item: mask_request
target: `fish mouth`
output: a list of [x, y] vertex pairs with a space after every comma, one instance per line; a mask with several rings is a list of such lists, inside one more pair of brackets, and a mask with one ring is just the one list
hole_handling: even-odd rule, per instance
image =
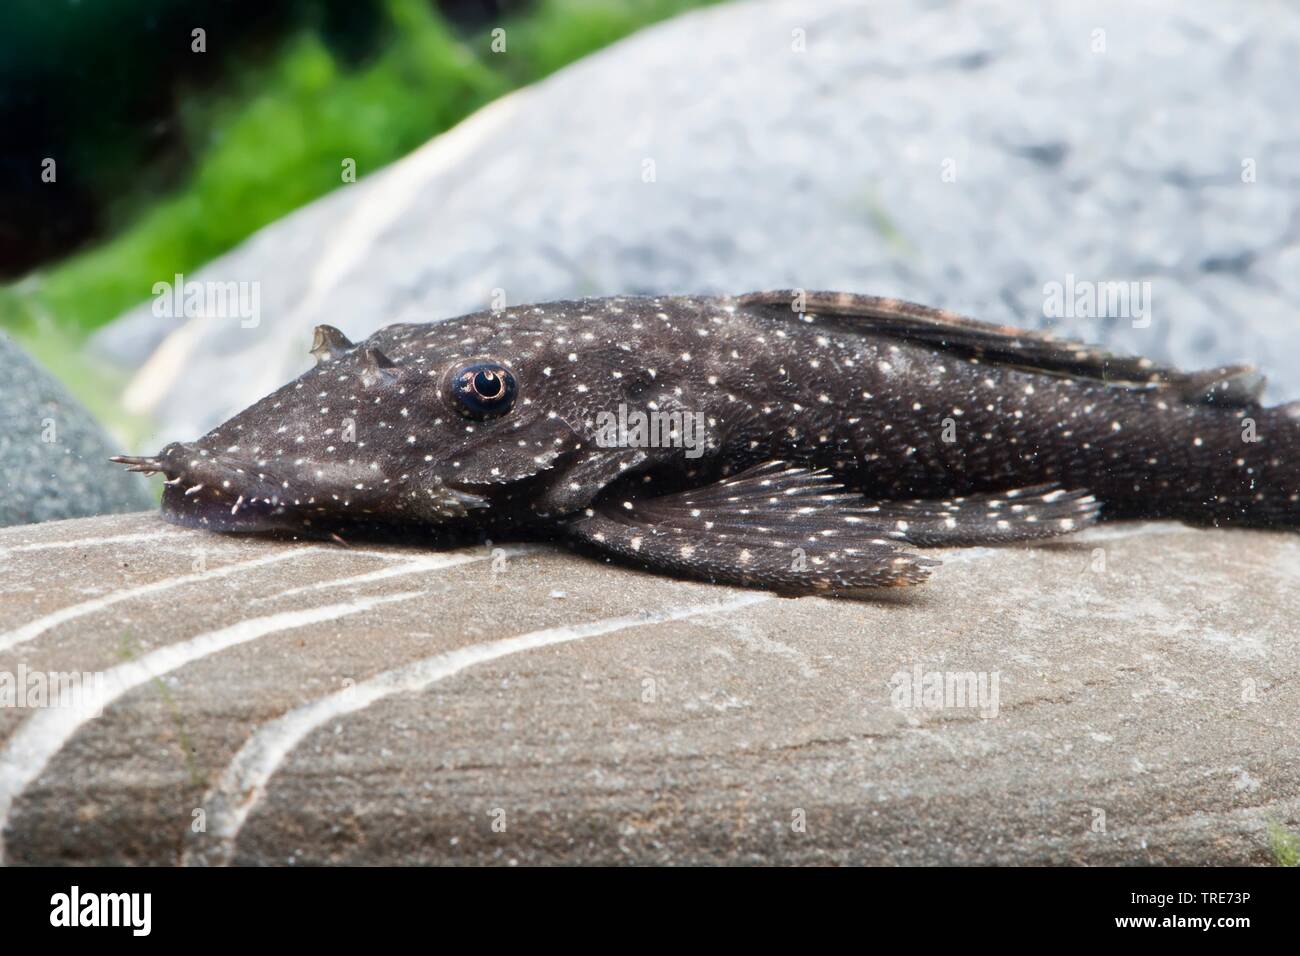
[[484, 498], [435, 482], [433, 493], [403, 497], [400, 488], [389, 485], [359, 492], [354, 472], [337, 465], [323, 464], [301, 474], [281, 475], [253, 462], [219, 455], [197, 445], [177, 442], [167, 446], [155, 456], [113, 456], [110, 460], [140, 474], [165, 474], [161, 513], [165, 520], [184, 526], [224, 532], [253, 533], [289, 533], [311, 537], [331, 537], [344, 530], [362, 530], [396, 521], [440, 524], [463, 518], [488, 504]]

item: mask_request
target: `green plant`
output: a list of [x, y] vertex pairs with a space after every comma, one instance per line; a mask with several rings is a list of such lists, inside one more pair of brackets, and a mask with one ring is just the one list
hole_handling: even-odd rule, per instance
[[341, 161], [354, 160], [358, 176], [370, 174], [515, 86], [528, 83], [647, 24], [709, 0], [544, 0], [505, 22], [507, 53], [492, 53], [490, 29], [470, 38], [458, 38], [425, 0], [385, 0], [393, 36], [383, 52], [368, 65], [348, 70], [317, 35], [308, 32], [291, 40], [268, 64], [244, 67], [223, 94], [187, 94], [180, 109], [187, 149], [199, 157], [185, 186], [140, 210], [140, 197], [126, 197], [119, 206], [136, 210], [129, 223], [109, 240], [0, 291], [0, 321], [24, 337], [43, 316], [77, 338], [150, 296], [153, 283], [196, 269], [276, 219], [343, 184]]
[[1279, 866], [1290, 867], [1300, 866], [1300, 835], [1287, 829], [1278, 823], [1270, 823], [1268, 830], [1271, 852], [1275, 861]]

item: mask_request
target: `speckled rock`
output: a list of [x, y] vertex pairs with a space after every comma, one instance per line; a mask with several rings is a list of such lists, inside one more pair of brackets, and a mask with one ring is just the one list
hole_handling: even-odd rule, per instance
[[[589, 294], [724, 292], [783, 287], [825, 288], [904, 296], [998, 321], [1044, 326], [1191, 367], [1252, 360], [1268, 367], [1276, 399], [1300, 397], [1300, 337], [1294, 334], [1300, 290], [1300, 133], [1293, 121], [1300, 21], [1281, 0], [1130, 3], [1120, 0], [1022, 7], [993, 0], [841, 2], [733, 3], [693, 13], [641, 33], [485, 109], [407, 158], [272, 225], [192, 279], [260, 282], [260, 322], [249, 329], [237, 318], [158, 319], [145, 305], [100, 335], [99, 346], [139, 365], [145, 344], [159, 343], [128, 395], [135, 409], [156, 415], [161, 427], [148, 452], [170, 439], [194, 437], [307, 367], [311, 328], [325, 321], [358, 338], [389, 322], [440, 318], [487, 307]], [[1146, 310], [1107, 308], [1104, 316], [1045, 316], [1049, 284], [1150, 282]]]
[[137, 510], [149, 507], [152, 501], [145, 486], [106, 461], [109, 455], [118, 453], [89, 412], [8, 337], [0, 331], [0, 526]]
[[27, 694], [27, 707], [0, 706], [0, 850], [8, 863], [309, 864], [321, 863], [1270, 864], [1270, 830], [1300, 831], [1300, 546], [1293, 534], [1193, 530], [1170, 524], [1109, 525], [1048, 546], [949, 551], [925, 588], [872, 601], [789, 598], [661, 578], [540, 546], [436, 552], [358, 544], [345, 548], [203, 534], [137, 514], [0, 530], [0, 676], [24, 674], [26, 688], [53, 674], [88, 674], [54, 707]]

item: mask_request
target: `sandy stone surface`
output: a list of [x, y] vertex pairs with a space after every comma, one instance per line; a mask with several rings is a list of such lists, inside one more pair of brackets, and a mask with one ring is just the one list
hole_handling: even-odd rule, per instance
[[[925, 589], [876, 601], [789, 598], [660, 578], [538, 546], [439, 552], [374, 545], [297, 544], [190, 532], [138, 513], [0, 530], [0, 692], [6, 676], [89, 672], [87, 695], [52, 706], [0, 707], [0, 819], [6, 863], [259, 864], [370, 863], [1270, 863], [1268, 827], [1300, 825], [1300, 549], [1293, 534], [1191, 530], [1172, 524], [1110, 525], [1050, 546], [952, 551]], [[966, 673], [983, 692], [963, 701], [955, 691]], [[953, 693], [927, 696], [937, 673]]]

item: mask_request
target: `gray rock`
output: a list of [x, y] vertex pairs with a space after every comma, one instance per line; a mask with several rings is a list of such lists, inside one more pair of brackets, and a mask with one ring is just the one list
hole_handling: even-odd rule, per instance
[[[487, 307], [499, 288], [509, 304], [587, 294], [743, 291], [777, 287], [831, 288], [905, 296], [993, 320], [1040, 325], [1196, 367], [1255, 360], [1272, 373], [1272, 398], [1300, 397], [1300, 337], [1294, 336], [1300, 135], [1292, 120], [1300, 21], [1279, 1], [1128, 4], [1122, 0], [1024, 10], [995, 1], [843, 3], [763, 2], [710, 8], [652, 28], [489, 107], [405, 159], [274, 224], [194, 278], [260, 281], [261, 324], [247, 330], [235, 319], [158, 320], [144, 306], [99, 336], [102, 347], [140, 362], [138, 343], [168, 337], [140, 372], [130, 396], [135, 408], [157, 416], [160, 440], [196, 435], [306, 368], [311, 328], [325, 321], [358, 338], [389, 322], [445, 317]], [[1150, 281], [1151, 324], [1135, 329], [1131, 315], [1044, 319], [1045, 284]], [[793, 50], [795, 30], [804, 31], [806, 50]], [[1253, 163], [1254, 182], [1243, 182], [1243, 163]]]
[[145, 485], [107, 461], [108, 455], [119, 453], [88, 411], [8, 337], [0, 331], [0, 491], [0, 526], [145, 509], [154, 503]]
[[[784, 598], [651, 576], [542, 547], [438, 553], [356, 544], [349, 549], [202, 534], [137, 514], [0, 530], [0, 674], [100, 673], [101, 697], [58, 708], [0, 708], [0, 831], [9, 863], [526, 863], [1269, 864], [1269, 827], [1300, 827], [1300, 591], [1300, 548], [1292, 534], [1192, 530], [1171, 524], [1110, 525], [1049, 546], [951, 551], [924, 589], [873, 601]], [[934, 685], [935, 674], [954, 689], [944, 698], [910, 693]]]

